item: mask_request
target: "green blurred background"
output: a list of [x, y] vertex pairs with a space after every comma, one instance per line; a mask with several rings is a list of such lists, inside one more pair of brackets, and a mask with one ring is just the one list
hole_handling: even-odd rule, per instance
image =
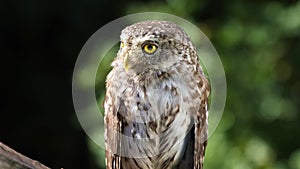
[[[205, 169], [300, 169], [300, 75], [300, 2], [292, 0], [282, 1], [249, 1], [227, 0], [221, 1], [213, 0], [195, 1], [197, 0], [137, 1], [96, 0], [84, 1], [75, 0], [71, 1], [29, 0], [25, 1], [2, 1], [0, 6], [1, 18], [0, 36], [1, 62], [1, 87], [2, 95], [0, 125], [0, 141], [20, 152], [43, 163], [52, 168], [81, 169], [104, 168], [103, 151], [90, 140], [79, 125], [72, 103], [72, 74], [76, 59], [83, 45], [94, 32], [107, 23], [122, 16], [133, 13], [151, 11], [170, 13], [188, 20], [195, 24], [209, 37], [219, 54], [224, 66], [227, 80], [227, 98], [225, 110], [219, 126], [209, 141], [205, 163]], [[96, 80], [98, 89], [103, 87], [104, 77]], [[108, 67], [109, 60], [102, 63]], [[100, 100], [103, 95], [97, 94]]]

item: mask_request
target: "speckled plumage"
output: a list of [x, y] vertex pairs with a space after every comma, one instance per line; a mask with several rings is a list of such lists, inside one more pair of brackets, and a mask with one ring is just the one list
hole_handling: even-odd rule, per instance
[[[207, 139], [208, 122], [207, 103], [208, 105], [209, 85], [201, 68], [195, 48], [186, 33], [179, 27], [172, 22], [164, 21], [145, 21], [126, 27], [121, 34], [121, 42], [125, 43], [120, 49], [117, 56], [112, 64], [113, 68], [107, 77], [106, 86], [106, 96], [104, 105], [105, 113], [106, 169], [170, 169], [172, 168], [202, 169]], [[152, 54], [145, 53], [142, 49], [144, 43], [152, 43], [157, 46], [157, 50]]]

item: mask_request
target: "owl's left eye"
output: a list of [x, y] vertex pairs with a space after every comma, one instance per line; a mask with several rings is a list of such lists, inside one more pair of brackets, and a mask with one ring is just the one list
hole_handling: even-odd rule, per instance
[[157, 50], [157, 46], [154, 44], [148, 43], [144, 45], [143, 44], [142, 48], [144, 52], [148, 54], [152, 54]]

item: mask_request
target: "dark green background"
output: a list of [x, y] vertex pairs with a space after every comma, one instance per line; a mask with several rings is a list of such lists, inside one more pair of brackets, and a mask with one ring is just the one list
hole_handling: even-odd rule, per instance
[[226, 106], [220, 125], [209, 141], [205, 163], [205, 169], [300, 169], [300, 123], [299, 118], [300, 98], [300, 2], [291, 0], [285, 1], [228, 1], [206, 0], [202, 1], [190, 0], [144, 1], [125, 1], [119, 2], [115, 0], [69, 1], [29, 0], [25, 1], [2, 1], [0, 5], [1, 93], [0, 141], [28, 156], [39, 161], [52, 168], [78, 169], [85, 168], [100, 168], [104, 166], [103, 155], [99, 149], [86, 135], [79, 124], [72, 103], [72, 75], [75, 62], [82, 47], [89, 37], [102, 26], [111, 21], [127, 14], [138, 12], [155, 11], [173, 14], [186, 19], [197, 25], [210, 39], [218, 52], [225, 68], [228, 88]]

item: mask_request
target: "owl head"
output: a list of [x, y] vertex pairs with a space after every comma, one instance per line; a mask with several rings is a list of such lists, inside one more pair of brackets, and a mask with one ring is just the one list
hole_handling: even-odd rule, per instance
[[183, 58], [188, 56], [191, 50], [195, 50], [187, 34], [180, 27], [173, 23], [168, 21], [161, 21], [151, 20], [137, 23], [129, 26], [122, 30], [120, 38], [121, 42], [120, 49], [117, 55], [122, 58], [125, 71], [129, 73], [133, 73], [138, 74], [147, 71], [155, 71], [159, 70], [161, 71], [167, 69], [171, 67], [175, 64], [181, 62]]

